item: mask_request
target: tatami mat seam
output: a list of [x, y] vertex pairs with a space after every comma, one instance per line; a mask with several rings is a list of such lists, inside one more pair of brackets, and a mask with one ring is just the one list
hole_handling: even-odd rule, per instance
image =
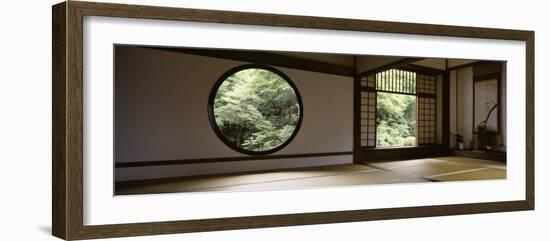
[[489, 167], [481, 167], [483, 168], [478, 168], [463, 170], [451, 172], [442, 173], [438, 174], [431, 175], [429, 176], [425, 176], [428, 178], [440, 177], [445, 176], [459, 174], [472, 172], [485, 170], [492, 169]]
[[[351, 171], [340, 171], [335, 173], [325, 174], [321, 174], [309, 176], [295, 177], [291, 177], [261, 181], [253, 181], [223, 185], [223, 184], [204, 185], [204, 186], [197, 182], [197, 187], [193, 187], [178, 189], [177, 192], [208, 191], [206, 190], [229, 188], [235, 187], [285, 182], [290, 181], [295, 181], [328, 177], [357, 174], [362, 173], [373, 173], [377, 172], [382, 173], [393, 173], [399, 176], [405, 176], [427, 181], [432, 182], [442, 182], [443, 180], [434, 179], [434, 178], [472, 172], [493, 169], [501, 169], [506, 170], [506, 166], [501, 167], [497, 164], [466, 163], [457, 161], [440, 159], [436, 159], [428, 158], [434, 161], [426, 161], [423, 163], [419, 163], [407, 165], [391, 167], [383, 167], [376, 164], [378, 163], [362, 163], [362, 165], [372, 168], [371, 170]], [[470, 168], [458, 171], [453, 171], [431, 175], [426, 175], [422, 176], [404, 172], [399, 170], [406, 168], [429, 165], [443, 165], [470, 166]]]
[[346, 172], [330, 174], [313, 176], [294, 178], [288, 178], [273, 180], [257, 182], [240, 183], [236, 184], [223, 185], [200, 187], [185, 189], [180, 190], [183, 191], [188, 191], [203, 190], [219, 188], [224, 188], [242, 186], [250, 185], [263, 184], [281, 182], [286, 181], [290, 181], [303, 180], [317, 178], [336, 176], [343, 175], [362, 173], [366, 173], [379, 171], [381, 171], [377, 169], [375, 170], [366, 170], [360, 171]]
[[[444, 163], [454, 165], [459, 165], [463, 166], [468, 165], [475, 165], [480, 166], [485, 168], [489, 168], [506, 169], [506, 167], [500, 167], [496, 165], [491, 165], [475, 163], [464, 163], [448, 160], [437, 159], [438, 161], [442, 161], [438, 163]], [[394, 167], [381, 167], [376, 163], [364, 163], [362, 164], [367, 165], [374, 168], [379, 168], [387, 170], [393, 170], [406, 168], [420, 166], [434, 164], [432, 163], [422, 163], [406, 165]], [[474, 160], [476, 159], [471, 159]]]
[[439, 182], [441, 181], [437, 180], [420, 176], [415, 175], [398, 171], [397, 171], [393, 169], [389, 169], [381, 167], [374, 166], [370, 164], [363, 164], [370, 167], [379, 169], [383, 171], [396, 173], [400, 175], [403, 175], [416, 178], [425, 180], [431, 182]]

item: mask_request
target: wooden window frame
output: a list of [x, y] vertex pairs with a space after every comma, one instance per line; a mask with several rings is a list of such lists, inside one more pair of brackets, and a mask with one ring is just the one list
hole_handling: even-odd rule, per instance
[[[217, 136], [225, 145], [238, 152], [241, 153], [254, 156], [263, 156], [277, 152], [281, 150], [291, 143], [299, 132], [302, 124], [304, 110], [303, 109], [303, 104], [301, 96], [297, 87], [294, 83], [291, 78], [286, 75], [283, 71], [271, 66], [260, 64], [244, 64], [232, 68], [228, 70], [219, 77], [212, 89], [209, 96], [207, 110], [208, 108], [208, 118], [211, 126]], [[260, 69], [274, 73], [283, 79], [292, 89], [295, 94], [297, 103], [299, 106], [299, 116], [294, 130], [290, 137], [282, 143], [272, 149], [261, 151], [253, 151], [242, 148], [229, 141], [225, 135], [223, 134], [215, 120], [214, 109], [214, 101], [220, 86], [232, 75], [240, 71], [249, 69]]]
[[[417, 148], [423, 146], [437, 146], [437, 137], [438, 133], [437, 126], [438, 119], [437, 118], [437, 78], [440, 73], [434, 71], [430, 72], [424, 71], [420, 71], [405, 67], [407, 66], [391, 68], [392, 65], [388, 65], [383, 69], [378, 69], [374, 71], [368, 71], [367, 73], [361, 74], [358, 77], [361, 82], [365, 77], [368, 83], [368, 78], [373, 77], [375, 86], [373, 88], [366, 86], [360, 84], [359, 89], [356, 94], [361, 95], [366, 92], [375, 94], [375, 114], [374, 119], [377, 120], [377, 106], [378, 108], [377, 97], [379, 92], [394, 94], [410, 95], [416, 97], [417, 105], [417, 134], [416, 132], [417, 144], [414, 146], [394, 146], [380, 147], [377, 143], [377, 123], [375, 122], [374, 130], [375, 140], [374, 145], [365, 145], [359, 144], [359, 148], [366, 149], [370, 151], [385, 149], [392, 149], [395, 151], [399, 151], [399, 149], [406, 149]], [[385, 86], [384, 89], [379, 89], [378, 82], [379, 84], [378, 74], [391, 70], [392, 75], [397, 71], [404, 71], [414, 73], [418, 76], [425, 76], [433, 78], [433, 93], [422, 93], [419, 91], [419, 87], [417, 79], [415, 79], [415, 86], [414, 93], [406, 92], [400, 92], [387, 89], [394, 89], [395, 80], [388, 81], [382, 80], [385, 84], [390, 86]], [[428, 143], [419, 143], [419, 128], [420, 124], [419, 120], [420, 112], [418, 111], [420, 98], [429, 99], [433, 99], [434, 103], [434, 118], [433, 122], [434, 134], [433, 140]], [[362, 121], [362, 117], [360, 114], [355, 117], [358, 118], [358, 122]], [[361, 105], [354, 107], [359, 108], [358, 112], [361, 113]], [[363, 140], [360, 136], [358, 140], [359, 143]], [[359, 126], [361, 131], [363, 125]], [[443, 149], [440, 144], [438, 148]]]

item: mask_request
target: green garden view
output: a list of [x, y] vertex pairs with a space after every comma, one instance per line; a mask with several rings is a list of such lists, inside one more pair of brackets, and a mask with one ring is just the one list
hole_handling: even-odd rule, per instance
[[255, 152], [268, 151], [278, 147], [287, 141], [292, 135], [297, 127], [300, 116], [300, 108], [297, 96], [290, 84], [284, 78], [269, 70], [257, 68], [251, 68], [238, 71], [225, 79], [218, 89], [214, 101], [213, 110], [216, 124], [223, 136], [237, 148]]
[[377, 116], [376, 120], [377, 142], [377, 146], [381, 147], [396, 146], [412, 146], [416, 145], [416, 96], [412, 95], [398, 94], [379, 92], [377, 94]]

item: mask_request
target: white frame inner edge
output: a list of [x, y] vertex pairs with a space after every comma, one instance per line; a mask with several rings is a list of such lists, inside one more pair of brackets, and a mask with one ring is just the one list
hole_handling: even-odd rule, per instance
[[[84, 100], [83, 157], [83, 189], [84, 225], [151, 222], [262, 215], [421, 206], [518, 200], [525, 200], [525, 164], [526, 94], [525, 42], [517, 41], [379, 33], [223, 24], [87, 16], [83, 18], [84, 41], [83, 96]], [[180, 193], [141, 195], [113, 196], [114, 163], [113, 157], [113, 44], [125, 44], [288, 51], [401, 56], [496, 60], [507, 61], [507, 180], [467, 181], [432, 183], [350, 186], [327, 188], [245, 192]]]

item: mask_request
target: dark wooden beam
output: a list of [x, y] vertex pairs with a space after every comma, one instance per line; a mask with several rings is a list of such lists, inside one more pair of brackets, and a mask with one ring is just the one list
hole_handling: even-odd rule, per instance
[[[442, 85], [442, 143], [445, 148], [448, 149], [450, 148], [450, 71], [446, 70], [443, 74]], [[446, 63], [446, 69], [448, 65]]]
[[191, 159], [173, 160], [144, 161], [132, 162], [119, 162], [115, 163], [115, 168], [126, 168], [133, 167], [154, 166], [177, 165], [205, 163], [234, 162], [239, 161], [273, 160], [274, 159], [297, 158], [315, 157], [330, 156], [334, 156], [351, 155], [354, 153], [350, 151], [346, 152], [337, 152], [317, 153], [295, 154], [274, 155], [258, 156], [246, 156], [232, 157], [210, 158]]
[[422, 60], [424, 58], [405, 58], [400, 60], [389, 63], [376, 68], [359, 73], [358, 76], [361, 77], [369, 75], [387, 70], [395, 68], [401, 68], [418, 61]]
[[476, 61], [469, 63], [446, 68], [450, 71], [454, 71], [455, 70], [464, 68], [471, 67], [475, 65], [486, 63], [491, 63], [498, 62], [500, 61], [495, 61], [479, 60], [480, 61]]
[[214, 49], [188, 48], [162, 47], [143, 47], [146, 48], [167, 51], [179, 53], [218, 58], [234, 60], [238, 61], [276, 66], [296, 69], [330, 74], [348, 76], [352, 77], [355, 75], [354, 68], [342, 65], [335, 64], [314, 60], [284, 55], [278, 53], [262, 51], [242, 50]]
[[353, 87], [353, 102], [354, 100], [353, 107], [353, 163], [358, 163], [358, 152], [360, 149], [360, 113], [361, 97], [360, 95], [361, 91], [360, 78], [357, 73], [357, 60], [357, 56], [354, 56], [354, 73], [356, 73], [354, 76]]
[[436, 144], [434, 145], [425, 145], [402, 147], [390, 147], [368, 148], [362, 148], [358, 153], [357, 163], [366, 163], [373, 162], [402, 160], [415, 159], [427, 158], [448, 155], [448, 149], [441, 145]]
[[505, 152], [492, 152], [465, 150], [452, 150], [452, 154], [456, 156], [471, 158], [486, 160], [490, 160], [494, 161], [505, 162], [507, 161], [506, 154]]
[[433, 75], [437, 75], [442, 74], [446, 71], [440, 69], [429, 67], [414, 64], [410, 64], [403, 67], [402, 67], [403, 69], [413, 71], [419, 73]]

